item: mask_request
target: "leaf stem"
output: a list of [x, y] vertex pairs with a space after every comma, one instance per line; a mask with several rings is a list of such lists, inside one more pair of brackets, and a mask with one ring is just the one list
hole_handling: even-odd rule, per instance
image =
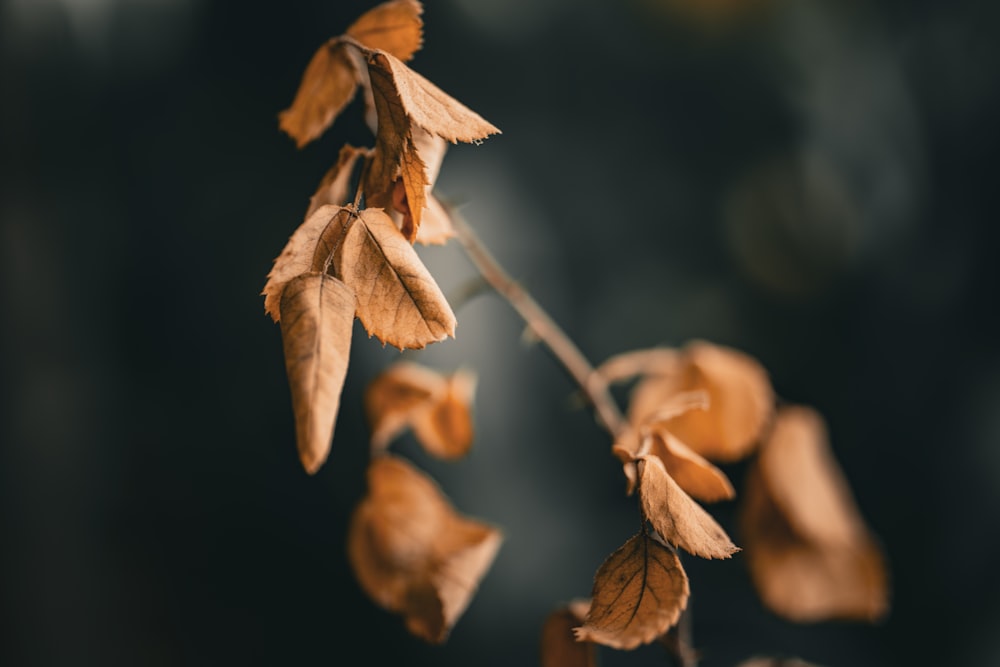
[[513, 280], [454, 207], [450, 207], [449, 211], [458, 238], [466, 253], [481, 275], [513, 308], [568, 372], [592, 404], [598, 421], [614, 438], [626, 427], [626, 420], [611, 394], [608, 383], [595, 369], [571, 339], [525, 289]]

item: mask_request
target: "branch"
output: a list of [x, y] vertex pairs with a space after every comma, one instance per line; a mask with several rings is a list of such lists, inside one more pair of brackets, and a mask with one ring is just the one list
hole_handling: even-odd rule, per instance
[[453, 207], [449, 211], [459, 241], [481, 275], [513, 308], [568, 372], [592, 404], [599, 422], [614, 438], [622, 431], [626, 424], [624, 416], [611, 395], [608, 383], [595, 369], [575, 344], [536, 301], [506, 272], [459, 213]]

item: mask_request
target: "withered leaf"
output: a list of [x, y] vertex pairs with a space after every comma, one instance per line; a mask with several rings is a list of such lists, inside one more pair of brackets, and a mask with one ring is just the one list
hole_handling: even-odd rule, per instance
[[730, 462], [744, 458], [752, 452], [773, 413], [775, 397], [769, 377], [761, 364], [750, 356], [737, 350], [703, 341], [692, 341], [682, 348], [682, 360], [672, 374], [648, 376], [638, 383], [631, 393], [628, 419], [634, 423], [642, 423], [658, 410], [663, 403], [679, 392], [705, 390], [709, 396], [708, 410], [687, 412], [669, 421], [668, 430], [700, 455], [713, 461]]
[[660, 457], [653, 455], [642, 455], [637, 458], [639, 497], [646, 517], [654, 528], [667, 542], [703, 558], [728, 558], [739, 550], [732, 542], [722, 527], [678, 485], [668, 473]]
[[606, 559], [595, 575], [591, 608], [584, 625], [575, 629], [575, 637], [581, 641], [590, 641], [617, 649], [630, 650], [654, 640], [675, 624], [686, 605], [689, 595], [688, 579], [675, 552], [644, 531], [640, 531]]
[[371, 435], [370, 440], [373, 453], [383, 451], [391, 441], [412, 423], [414, 411], [425, 409], [433, 402], [434, 397], [442, 394], [447, 381], [442, 375], [431, 369], [412, 362], [402, 361], [391, 365], [376, 376], [366, 387], [364, 395], [364, 407]]
[[475, 374], [467, 370], [460, 370], [448, 377], [443, 389], [425, 409], [416, 411], [413, 416], [413, 428], [415, 436], [428, 453], [443, 459], [456, 459], [466, 455], [472, 446], [474, 431], [472, 408], [477, 380]]
[[[791, 405], [779, 411], [772, 434], [762, 446], [760, 454], [748, 470], [739, 520], [742, 538], [746, 548], [746, 561], [754, 584], [764, 604], [777, 615], [801, 623], [836, 619], [877, 621], [888, 612], [888, 570], [883, 553], [858, 512], [837, 464], [830, 453], [820, 418], [810, 409]], [[813, 450], [804, 454], [797, 449]]]
[[351, 176], [358, 159], [368, 154], [368, 149], [357, 148], [346, 144], [340, 151], [337, 163], [327, 171], [312, 197], [305, 217], [308, 219], [317, 209], [324, 205], [330, 205], [342, 206], [349, 203], [352, 198], [352, 194], [348, 192]]
[[423, 39], [422, 4], [414, 0], [390, 0], [379, 5], [366, 12], [347, 29], [346, 34], [371, 49], [379, 49], [390, 53], [402, 61], [409, 61], [415, 52], [421, 48]]
[[281, 320], [280, 302], [283, 290], [289, 281], [299, 275], [309, 272], [325, 272], [327, 262], [332, 255], [335, 247], [340, 243], [346, 227], [351, 218], [351, 212], [338, 206], [322, 206], [304, 221], [294, 232], [279, 256], [275, 260], [262, 293], [265, 298], [265, 310], [276, 323]]
[[624, 382], [638, 376], [647, 375], [669, 375], [675, 372], [680, 361], [680, 352], [672, 348], [658, 348], [653, 348], [629, 351], [615, 355], [607, 359], [595, 369], [609, 384]]
[[283, 346], [295, 420], [298, 452], [303, 466], [309, 474], [313, 474], [322, 466], [329, 454], [343, 386], [348, 366], [355, 307], [355, 294], [339, 280], [323, 273], [308, 273], [293, 278], [285, 285], [280, 302]]
[[432, 480], [403, 459], [389, 455], [374, 457], [368, 471], [368, 493], [353, 512], [348, 535], [348, 555], [353, 570], [363, 590], [381, 607], [403, 616], [409, 632], [431, 643], [443, 643], [454, 625], [463, 613], [493, 561], [502, 541], [502, 534], [495, 528], [457, 513]]
[[420, 130], [453, 143], [479, 141], [500, 131], [387, 52], [374, 51], [367, 57], [367, 68], [377, 116], [376, 151], [365, 183], [370, 207], [389, 207], [397, 179], [401, 180], [410, 219], [403, 230], [408, 240], [413, 243], [419, 230], [427, 196], [427, 187], [432, 184], [428, 178], [425, 151], [419, 144]]
[[692, 450], [668, 431], [662, 428], [652, 428], [648, 437], [651, 444], [650, 452], [659, 457], [668, 473], [686, 493], [704, 502], [715, 502], [731, 499], [735, 496], [735, 491], [730, 481], [724, 472]]
[[553, 611], [546, 617], [542, 630], [540, 646], [541, 660], [541, 667], [597, 667], [597, 648], [594, 643], [587, 641], [576, 641], [573, 629], [584, 623], [590, 606], [590, 601], [579, 600]]
[[321, 135], [354, 97], [358, 83], [358, 73], [352, 57], [348, 50], [350, 46], [339, 39], [335, 38], [326, 42], [315, 52], [304, 73], [299, 87], [290, 107], [279, 113], [279, 127], [296, 141], [297, 147], [301, 148]]
[[472, 405], [477, 377], [469, 370], [460, 370], [448, 377], [416, 363], [403, 361], [393, 364], [373, 379], [366, 388], [364, 400], [366, 413], [371, 431], [371, 444], [373, 453], [383, 451], [391, 440], [408, 427], [412, 427], [415, 436], [429, 454], [446, 459], [460, 458], [469, 451], [473, 438]]
[[411, 245], [383, 210], [369, 208], [361, 211], [358, 218], [348, 229], [335, 254], [337, 275], [357, 294], [357, 314], [369, 334], [401, 349], [420, 348], [453, 335], [457, 321], [445, 297]]

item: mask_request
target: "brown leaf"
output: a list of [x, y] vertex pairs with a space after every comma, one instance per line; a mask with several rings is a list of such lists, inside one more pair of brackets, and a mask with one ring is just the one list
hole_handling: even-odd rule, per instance
[[579, 641], [589, 641], [619, 649], [630, 650], [654, 640], [675, 624], [686, 605], [689, 595], [688, 579], [675, 552], [643, 531], [631, 538], [602, 564], [595, 576], [591, 608], [585, 624], [574, 631]]
[[454, 335], [456, 318], [439, 287], [412, 247], [392, 221], [382, 210], [369, 208], [361, 211], [358, 218], [348, 229], [335, 254], [336, 274], [358, 294], [357, 314], [369, 334], [401, 349], [419, 348]]
[[619, 433], [611, 451], [622, 461], [627, 481], [627, 495], [633, 495], [637, 481], [635, 461], [637, 456], [648, 452], [651, 448], [650, 433], [653, 428], [663, 429], [666, 421], [691, 409], [707, 409], [707, 394], [703, 391], [677, 393], [671, 396], [660, 405], [658, 411], [649, 416], [648, 420], [640, 424], [627, 423], [624, 429]]
[[678, 485], [669, 474], [659, 457], [651, 454], [637, 457], [638, 485], [641, 504], [646, 517], [654, 529], [668, 542], [702, 558], [728, 558], [739, 549], [732, 542], [722, 527]]
[[384, 455], [374, 458], [368, 470], [368, 493], [353, 512], [347, 544], [349, 560], [361, 587], [381, 607], [404, 616], [409, 632], [431, 643], [442, 643], [465, 610], [500, 547], [502, 536], [495, 528], [458, 514], [431, 479], [398, 457]]
[[371, 434], [372, 453], [382, 452], [395, 437], [412, 424], [414, 412], [428, 409], [435, 397], [444, 394], [447, 381], [445, 377], [433, 370], [415, 363], [403, 361], [393, 364], [380, 373], [367, 385], [364, 395], [364, 406]]
[[740, 351], [702, 341], [693, 341], [683, 348], [682, 360], [675, 372], [668, 375], [653, 375], [645, 378], [632, 390], [629, 407], [629, 421], [640, 424], [658, 411], [663, 403], [679, 392], [703, 390], [709, 394], [709, 408], [703, 411], [691, 411], [670, 420], [667, 429], [697, 453], [710, 460], [730, 462], [743, 458], [752, 452], [773, 412], [774, 394], [766, 371], [756, 360]]
[[325, 461], [329, 453], [349, 358], [355, 303], [354, 293], [339, 280], [323, 273], [309, 273], [293, 278], [285, 285], [280, 302], [283, 347], [295, 418], [298, 451], [303, 466], [309, 474], [315, 473]]
[[373, 454], [384, 451], [391, 440], [408, 427], [412, 427], [415, 436], [429, 454], [446, 459], [454, 459], [465, 455], [470, 449], [473, 437], [472, 408], [476, 378], [470, 371], [459, 371], [447, 377], [433, 370], [411, 362], [396, 362], [373, 379], [366, 388], [364, 400], [366, 413], [372, 433], [371, 442]]
[[279, 113], [279, 127], [296, 141], [297, 147], [301, 148], [321, 135], [354, 97], [358, 83], [358, 73], [352, 57], [348, 51], [351, 47], [337, 38], [328, 41], [317, 50], [307, 66], [293, 101], [289, 108]]
[[421, 4], [414, 0], [390, 0], [379, 5], [366, 12], [347, 29], [346, 34], [369, 48], [382, 50], [390, 53], [402, 61], [409, 61], [415, 52], [421, 48], [423, 39], [423, 23], [420, 17], [423, 11]]
[[650, 430], [651, 453], [659, 457], [669, 474], [685, 492], [704, 502], [715, 502], [731, 499], [735, 496], [735, 491], [728, 477], [718, 468], [692, 450], [666, 430], [661, 428], [655, 428]]
[[332, 167], [324, 176], [311, 199], [305, 218], [309, 218], [321, 206], [330, 204], [340, 206], [350, 203], [354, 195], [348, 191], [352, 174], [359, 157], [367, 155], [369, 149], [357, 148], [346, 144], [340, 151], [337, 164]]
[[426, 189], [431, 183], [427, 177], [427, 163], [419, 145], [420, 137], [419, 129], [453, 143], [479, 141], [500, 131], [387, 52], [373, 51], [367, 58], [368, 72], [377, 115], [377, 127], [375, 155], [366, 180], [366, 192], [370, 206], [387, 208], [390, 204], [397, 179], [401, 180], [412, 227], [408, 224], [402, 229], [409, 242], [416, 240], [426, 202]]
[[[590, 641], [576, 641], [573, 630], [584, 622], [590, 606], [589, 601], [576, 601], [570, 604], [553, 611], [547, 616], [542, 629], [540, 646], [541, 660], [541, 667], [597, 667], [597, 646]], [[579, 614], [581, 606], [583, 614]]]
[[279, 305], [283, 290], [289, 281], [295, 277], [308, 272], [324, 272], [335, 247], [340, 243], [346, 227], [352, 217], [350, 212], [338, 206], [325, 206], [319, 208], [296, 229], [279, 256], [275, 260], [262, 293], [265, 298], [265, 312], [269, 314], [275, 322], [280, 321], [281, 315]]
[[884, 555], [857, 510], [841, 472], [829, 451], [821, 419], [810, 409], [793, 406], [780, 410], [771, 435], [748, 472], [740, 515], [740, 531], [746, 546], [746, 561], [755, 586], [764, 604], [779, 616], [800, 623], [835, 620], [878, 621], [888, 612], [888, 574]]
[[472, 406], [477, 379], [471, 371], [460, 370], [449, 377], [443, 389], [429, 404], [426, 409], [418, 410], [413, 413], [413, 428], [415, 436], [427, 452], [441, 459], [457, 459], [467, 454], [472, 445], [474, 433]]

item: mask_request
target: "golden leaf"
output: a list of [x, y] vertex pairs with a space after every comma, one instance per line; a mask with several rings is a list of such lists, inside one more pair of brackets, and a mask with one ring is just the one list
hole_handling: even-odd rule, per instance
[[778, 412], [772, 432], [747, 474], [739, 520], [750, 575], [764, 604], [777, 615], [801, 623], [836, 619], [878, 621], [888, 612], [888, 573], [883, 553], [858, 512], [843, 475], [829, 451], [825, 427], [819, 415], [809, 408], [789, 405]]
[[295, 418], [297, 445], [302, 465], [309, 474], [314, 474], [324, 463], [329, 453], [343, 386], [348, 366], [355, 305], [355, 294], [339, 280], [323, 273], [307, 273], [291, 279], [284, 287], [280, 302], [283, 347]]
[[395, 363], [376, 376], [366, 387], [364, 399], [366, 413], [371, 431], [371, 444], [373, 453], [384, 451], [391, 440], [408, 427], [412, 427], [415, 436], [429, 454], [446, 459], [453, 459], [465, 455], [471, 447], [473, 437], [472, 408], [476, 379], [471, 371], [458, 371], [449, 377], [418, 364], [403, 361]]
[[679, 392], [701, 390], [708, 392], [709, 404], [707, 410], [686, 412], [669, 421], [667, 429], [693, 450], [707, 459], [724, 462], [732, 462], [748, 456], [756, 446], [763, 431], [773, 414], [774, 394], [767, 372], [755, 359], [740, 351], [702, 341], [692, 341], [682, 349], [682, 360], [671, 374], [646, 376], [632, 391], [629, 406], [629, 421], [640, 424], [658, 411], [663, 403]]
[[309, 272], [324, 272], [335, 247], [340, 243], [346, 227], [352, 216], [351, 212], [338, 206], [322, 206], [304, 221], [294, 232], [279, 256], [275, 260], [262, 293], [265, 298], [265, 312], [269, 314], [275, 322], [280, 321], [281, 315], [279, 306], [283, 290], [289, 281], [297, 276]]
[[379, 49], [390, 53], [402, 61], [409, 61], [415, 52], [421, 48], [423, 39], [423, 23], [420, 17], [423, 11], [421, 4], [414, 0], [390, 0], [379, 5], [366, 12], [347, 29], [346, 34], [371, 49]]
[[289, 108], [279, 113], [279, 127], [296, 141], [297, 147], [301, 148], [321, 135], [354, 97], [358, 83], [357, 69], [345, 43], [336, 38], [328, 41], [317, 50], [307, 66], [293, 101]]
[[427, 452], [441, 459], [457, 459], [468, 453], [473, 442], [474, 430], [472, 414], [472, 406], [477, 380], [476, 376], [471, 371], [461, 370], [448, 377], [442, 391], [424, 409], [415, 411], [412, 424], [415, 436]]
[[410, 244], [383, 210], [369, 208], [361, 211], [358, 218], [348, 229], [335, 254], [335, 266], [338, 276], [357, 293], [357, 314], [369, 334], [401, 349], [420, 348], [454, 335], [456, 318], [439, 287]]
[[376, 376], [366, 387], [364, 395], [364, 407], [371, 434], [370, 440], [373, 453], [381, 452], [388, 446], [389, 442], [411, 425], [414, 412], [423, 409], [432, 403], [435, 397], [443, 393], [447, 380], [436, 371], [412, 362], [403, 361], [391, 365]]
[[650, 433], [651, 453], [659, 457], [668, 473], [686, 493], [704, 502], [715, 502], [731, 499], [735, 496], [735, 491], [728, 477], [718, 468], [695, 452], [664, 428], [653, 428]]
[[661, 459], [654, 455], [642, 455], [637, 458], [639, 496], [643, 510], [652, 527], [668, 542], [702, 558], [728, 558], [739, 549], [732, 542], [722, 527], [678, 485], [668, 473]]
[[403, 234], [412, 243], [417, 238], [427, 197], [427, 187], [431, 185], [424, 156], [429, 150], [421, 147], [421, 131], [453, 143], [478, 141], [500, 131], [387, 52], [373, 51], [367, 57], [367, 68], [377, 116], [377, 129], [375, 155], [365, 183], [369, 206], [387, 208], [392, 202], [398, 178], [405, 196], [396, 195], [397, 203], [404, 200], [410, 217], [404, 221]]
[[688, 579], [675, 552], [642, 530], [607, 558], [596, 573], [592, 596], [592, 603], [585, 624], [574, 631], [578, 641], [589, 641], [619, 649], [630, 650], [654, 640], [675, 624], [686, 605], [689, 595]]
[[400, 458], [382, 454], [374, 459], [368, 469], [368, 493], [352, 514], [348, 538], [349, 561], [362, 588], [377, 604], [390, 611], [403, 615], [409, 632], [431, 643], [443, 643], [454, 625], [466, 609], [482, 578], [491, 565], [503, 538], [497, 529], [457, 513], [431, 479]]
[[584, 623], [590, 606], [589, 601], [578, 600], [551, 612], [546, 618], [542, 629], [540, 645], [541, 667], [597, 667], [597, 646], [590, 641], [576, 641], [573, 629]]

